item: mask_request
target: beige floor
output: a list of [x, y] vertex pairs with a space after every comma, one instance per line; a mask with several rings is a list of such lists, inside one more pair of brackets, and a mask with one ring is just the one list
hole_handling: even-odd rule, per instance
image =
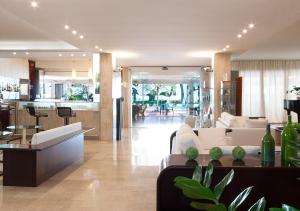
[[156, 179], [159, 173], [159, 165], [162, 158], [168, 154], [169, 148], [169, 136], [179, 125], [182, 119], [157, 117], [159, 119], [150, 119], [150, 121], [138, 120], [133, 129], [124, 131], [122, 141], [118, 142], [85, 141], [85, 163], [72, 165], [35, 188], [19, 187], [0, 187], [0, 211], [21, 210], [31, 211], [38, 210], [44, 211], [51, 210], [62, 210], [60, 211], [73, 210], [122, 211], [155, 211], [156, 189]]

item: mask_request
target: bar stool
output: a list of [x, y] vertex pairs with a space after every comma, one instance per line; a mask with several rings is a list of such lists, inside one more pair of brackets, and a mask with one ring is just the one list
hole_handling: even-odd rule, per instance
[[[27, 106], [26, 109], [28, 113], [32, 116], [36, 118], [36, 126], [39, 126], [39, 118], [42, 117], [48, 117], [48, 114], [47, 113], [37, 112], [35, 110], [34, 106]], [[36, 133], [40, 132], [39, 131], [39, 128], [36, 128]]]
[[57, 113], [59, 117], [63, 117], [64, 119], [64, 125], [68, 125], [69, 123], [69, 118], [72, 117], [76, 117], [76, 113], [72, 111], [71, 107], [57, 107]]

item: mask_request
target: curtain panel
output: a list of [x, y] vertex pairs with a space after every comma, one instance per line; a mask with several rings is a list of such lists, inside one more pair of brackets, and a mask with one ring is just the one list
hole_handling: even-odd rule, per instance
[[271, 122], [284, 122], [286, 118], [286, 113], [283, 108], [283, 101], [286, 95], [286, 91], [290, 89], [294, 86], [300, 86], [300, 61], [296, 60], [253, 60], [249, 61], [232, 61], [232, 70], [238, 70], [241, 77], [243, 77], [243, 88], [242, 111], [243, 115], [248, 116], [264, 116]]

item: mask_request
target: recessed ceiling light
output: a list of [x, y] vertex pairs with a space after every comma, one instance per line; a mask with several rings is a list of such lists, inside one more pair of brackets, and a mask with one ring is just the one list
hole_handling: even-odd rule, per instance
[[98, 50], [101, 52], [104, 50], [101, 48]]
[[243, 31], [241, 31], [245, 34], [249, 31], [247, 29], [243, 29]]
[[38, 3], [35, 1], [31, 1], [30, 4], [31, 7], [36, 8], [38, 7]]
[[25, 52], [26, 55], [29, 55], [29, 52]]
[[230, 49], [230, 45], [226, 45], [227, 50], [229, 47]]
[[72, 32], [73, 35], [76, 35], [77, 33], [76, 29], [75, 31], [74, 29]]
[[71, 54], [72, 58], [74, 55], [75, 54]]
[[226, 51], [228, 49], [224, 48], [223, 47], [223, 51]]
[[247, 26], [251, 29], [252, 27], [253, 29], [255, 25], [252, 23], [251, 23]]
[[65, 25], [64, 27], [67, 31], [70, 27], [69, 25]]
[[80, 35], [79, 38], [82, 39], [85, 37], [82, 35]]
[[14, 52], [13, 51], [13, 55], [16, 55], [18, 53]]
[[60, 57], [63, 55], [60, 53], [57, 55]]
[[237, 36], [238, 38], [242, 38], [242, 34], [238, 34]]
[[83, 57], [87, 56], [85, 55], [87, 54], [82, 54]]
[[96, 45], [95, 48], [96, 49], [100, 48]]

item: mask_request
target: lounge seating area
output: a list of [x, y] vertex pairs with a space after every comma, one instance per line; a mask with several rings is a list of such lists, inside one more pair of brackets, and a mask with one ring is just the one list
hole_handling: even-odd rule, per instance
[[[245, 148], [253, 149], [253, 147], [247, 147], [250, 146], [255, 146], [260, 147], [263, 135], [264, 137], [267, 120], [259, 120], [249, 119], [245, 117], [235, 117], [227, 113], [221, 113], [222, 119], [228, 120], [229, 124], [219, 118], [218, 122], [221, 121], [225, 123], [217, 123], [217, 128], [197, 128], [199, 129], [191, 128], [194, 126], [194, 122], [187, 124], [182, 125], [172, 137], [170, 141], [171, 151], [172, 154], [182, 154], [190, 147], [195, 147], [199, 150], [200, 154], [208, 154], [209, 149], [213, 147], [222, 146], [245, 146]], [[224, 127], [227, 125], [232, 127]], [[248, 126], [246, 128], [245, 124]], [[195, 134], [195, 130], [197, 131]]]

